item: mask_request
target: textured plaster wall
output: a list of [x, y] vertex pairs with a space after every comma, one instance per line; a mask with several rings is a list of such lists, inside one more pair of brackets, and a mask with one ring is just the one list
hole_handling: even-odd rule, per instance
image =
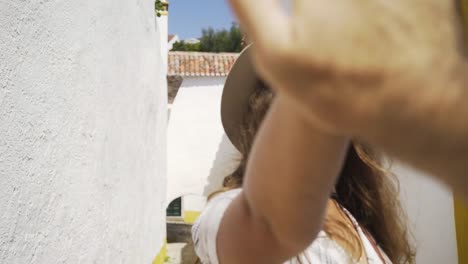
[[[225, 77], [197, 77], [189, 78], [185, 77], [172, 105], [168, 129], [168, 180], [167, 203], [176, 198], [187, 194], [200, 195], [207, 195], [220, 188], [224, 177], [233, 171], [239, 159], [238, 153], [224, 134], [220, 116], [220, 105], [223, 86], [225, 81]], [[186, 200], [183, 204], [189, 206], [183, 210], [196, 210], [203, 206], [203, 201], [194, 200], [190, 201]]]
[[154, 4], [153, 0], [104, 0], [94, 1], [58, 0], [0, 0], [0, 248], [0, 263], [150, 263], [163, 245], [165, 230], [164, 217], [165, 181], [166, 87], [160, 43], [159, 35], [155, 27]]
[[[161, 41], [159, 42], [160, 50], [161, 54], [166, 54], [162, 59], [163, 61], [164, 67], [167, 69], [168, 60], [168, 56], [167, 55], [169, 50], [168, 49], [168, 15], [163, 15], [156, 19], [156, 26], [159, 30], [158, 31], [158, 36]], [[166, 72], [165, 74], [167, 74], [167, 71]]]

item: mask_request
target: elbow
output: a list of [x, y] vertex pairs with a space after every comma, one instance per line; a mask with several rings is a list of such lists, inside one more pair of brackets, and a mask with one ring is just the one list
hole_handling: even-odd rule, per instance
[[295, 256], [301, 253], [309, 247], [317, 237], [321, 229], [319, 226], [315, 227], [311, 226], [307, 227], [299, 226], [287, 226], [280, 224], [270, 223], [272, 231], [279, 242], [282, 246], [286, 250], [291, 253], [292, 256]]

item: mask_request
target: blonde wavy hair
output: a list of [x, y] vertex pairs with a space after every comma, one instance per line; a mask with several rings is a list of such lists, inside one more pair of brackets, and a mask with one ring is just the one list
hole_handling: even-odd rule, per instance
[[[389, 171], [382, 166], [382, 158], [379, 152], [364, 144], [354, 143], [349, 148], [344, 166], [342, 170], [335, 188], [334, 198], [338, 204], [347, 209], [356, 219], [360, 226], [369, 232], [393, 263], [414, 263], [415, 253], [409, 241], [409, 233], [406, 226], [406, 218], [401, 206], [399, 198], [398, 181]], [[221, 192], [242, 187], [243, 180], [250, 150], [259, 127], [274, 97], [273, 93], [263, 85], [259, 85], [250, 98], [248, 108], [242, 125], [239, 129], [242, 158], [236, 170], [230, 175], [224, 178], [222, 189], [212, 194], [210, 198]], [[355, 259], [359, 259], [362, 251], [360, 240], [356, 235], [350, 235], [348, 228], [344, 223], [326, 217], [324, 224], [324, 230], [331, 239], [339, 239], [345, 242], [345, 249], [349, 251]]]

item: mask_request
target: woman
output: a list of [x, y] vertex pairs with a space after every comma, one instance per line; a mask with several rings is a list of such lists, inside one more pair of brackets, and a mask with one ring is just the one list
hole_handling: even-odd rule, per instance
[[[309, 126], [310, 120], [294, 119], [301, 115], [299, 109], [294, 109], [279, 95], [275, 100], [273, 92], [257, 79], [249, 58], [249, 49], [240, 55], [229, 75], [223, 92], [222, 107], [222, 119], [226, 134], [243, 156], [238, 168], [224, 179], [223, 188], [212, 196], [206, 208], [192, 229], [196, 253], [203, 263], [390, 263], [414, 263], [414, 254], [408, 240], [408, 236], [399, 202], [394, 179], [382, 168], [379, 155], [369, 147], [356, 143], [350, 144], [347, 138], [337, 135], [331, 135], [321, 125]], [[254, 137], [259, 133], [263, 133], [262, 137], [266, 141], [254, 143]], [[248, 159], [253, 151], [258, 158]], [[290, 111], [291, 115], [283, 114]]]

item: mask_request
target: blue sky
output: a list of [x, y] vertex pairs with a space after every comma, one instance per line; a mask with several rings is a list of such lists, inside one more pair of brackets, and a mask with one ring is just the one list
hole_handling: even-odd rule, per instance
[[226, 2], [226, 0], [170, 0], [169, 21], [169, 34], [177, 34], [180, 39], [186, 39], [194, 37], [197, 38], [201, 36], [201, 30], [204, 28], [212, 27], [216, 29], [229, 28], [235, 19]]

